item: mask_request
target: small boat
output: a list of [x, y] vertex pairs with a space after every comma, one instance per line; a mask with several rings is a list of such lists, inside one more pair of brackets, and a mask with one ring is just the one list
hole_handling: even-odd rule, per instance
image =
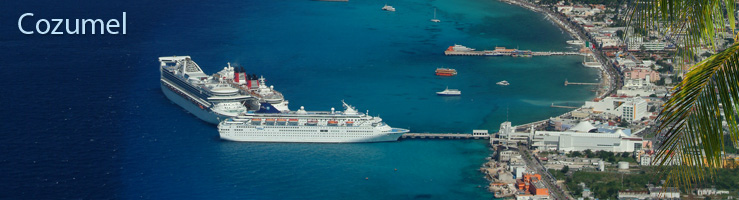
[[457, 89], [450, 89], [447, 87], [444, 91], [438, 92], [437, 91], [437, 95], [442, 96], [460, 96], [462, 92]]
[[434, 17], [429, 21], [437, 23], [441, 21], [440, 20], [436, 18], [436, 9], [434, 9]]
[[498, 82], [495, 84], [503, 86], [508, 86], [510, 83], [505, 80]]
[[580, 40], [568, 40], [567, 43], [573, 45], [584, 45], [584, 42]]
[[382, 11], [383, 10], [394, 12], [395, 10], [395, 8], [386, 4], [384, 5], [386, 6], [382, 7]]
[[447, 68], [437, 68], [435, 72], [436, 75], [439, 76], [453, 76], [457, 75], [457, 71], [455, 69]]

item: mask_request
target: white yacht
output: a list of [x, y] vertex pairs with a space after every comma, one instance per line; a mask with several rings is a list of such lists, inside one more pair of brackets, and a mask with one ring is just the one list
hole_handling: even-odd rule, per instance
[[569, 40], [568, 39], [567, 44], [576, 45], [584, 45], [584, 42], [580, 40]]
[[395, 8], [386, 4], [385, 4], [383, 8], [382, 6], [382, 10], [384, 10], [394, 12], [395, 10]]
[[496, 83], [497, 85], [506, 86], [510, 85], [510, 83], [505, 80], [501, 81]]
[[449, 89], [448, 86], [445, 90], [438, 92], [436, 92], [437, 95], [442, 96], [459, 96], [461, 95], [461, 91], [457, 89]]
[[436, 9], [434, 9], [434, 17], [429, 21], [437, 23], [441, 21], [440, 20], [436, 18]]

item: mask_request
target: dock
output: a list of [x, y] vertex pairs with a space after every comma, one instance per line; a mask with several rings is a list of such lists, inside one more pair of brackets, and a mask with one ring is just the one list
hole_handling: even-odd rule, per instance
[[491, 135], [487, 134], [473, 134], [475, 135], [468, 133], [406, 133], [401, 136], [401, 139], [489, 139]]
[[443, 53], [447, 56], [512, 56], [517, 57], [538, 56], [557, 56], [578, 55], [584, 55], [583, 53], [575, 52], [530, 52], [530, 54], [520, 54], [500, 55], [496, 55], [486, 54], [486, 51], [446, 51]]
[[561, 108], [576, 109], [580, 107], [565, 106], [557, 105], [556, 105], [553, 103], [552, 102], [551, 107], [556, 108]]
[[599, 85], [602, 83], [587, 83], [571, 82], [567, 81], [567, 78], [564, 83], [564, 86], [571, 85]]

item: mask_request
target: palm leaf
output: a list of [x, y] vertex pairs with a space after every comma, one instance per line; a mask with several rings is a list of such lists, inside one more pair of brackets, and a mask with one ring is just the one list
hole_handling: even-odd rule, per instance
[[[731, 144], [736, 146], [739, 141], [739, 133], [737, 126], [737, 109], [739, 109], [739, 43], [735, 43], [728, 48], [694, 65], [679, 84], [675, 86], [671, 99], [667, 101], [657, 119], [660, 124], [657, 131], [665, 137], [659, 149], [655, 163], [662, 165], [677, 163], [678, 167], [664, 168], [669, 182], [690, 188], [693, 184], [703, 182], [708, 177], [715, 175], [712, 169], [724, 167], [724, 134], [730, 135]], [[710, 50], [718, 51], [716, 38], [724, 31], [726, 21], [730, 26], [731, 33], [735, 33], [734, 19], [735, 5], [733, 0], [646, 0], [634, 2], [632, 13], [627, 20], [639, 30], [657, 30], [676, 43], [680, 52], [676, 60], [680, 62], [687, 58], [693, 58], [698, 48], [707, 46]], [[722, 113], [729, 127], [727, 133], [722, 126]]]

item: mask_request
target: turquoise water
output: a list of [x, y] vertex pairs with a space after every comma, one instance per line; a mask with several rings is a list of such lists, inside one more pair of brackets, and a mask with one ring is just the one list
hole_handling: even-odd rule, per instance
[[[6, 86], [2, 102], [13, 106], [0, 108], [5, 117], [2, 130], [9, 131], [2, 140], [4, 156], [0, 161], [0, 171], [9, 172], [0, 177], [0, 198], [41, 199], [75, 198], [176, 199], [488, 199], [493, 196], [483, 188], [488, 183], [477, 170], [489, 154], [486, 141], [404, 140], [392, 143], [340, 144], [239, 143], [220, 140], [215, 127], [199, 120], [165, 98], [160, 89], [157, 56], [190, 55], [209, 74], [218, 71], [229, 62], [244, 66], [248, 72], [262, 75], [286, 96], [294, 110], [303, 105], [309, 110], [340, 108], [342, 100], [382, 118], [392, 126], [410, 129], [414, 132], [468, 132], [481, 128], [496, 132], [500, 123], [508, 119], [517, 124], [544, 119], [568, 111], [549, 107], [551, 103], [576, 105], [595, 96], [588, 86], [563, 86], [564, 80], [587, 82], [596, 81], [598, 71], [580, 66], [581, 58], [569, 56], [522, 58], [502, 57], [450, 57], [442, 55], [444, 50], [455, 43], [479, 49], [491, 49], [497, 46], [544, 51], [566, 51], [569, 37], [540, 14], [492, 0], [376, 1], [325, 2], [301, 0], [273, 1], [210, 1], [180, 0], [153, 4], [147, 1], [66, 3], [50, 2], [19, 3], [3, 2], [1, 17], [7, 26], [1, 26], [4, 61], [2, 85]], [[44, 18], [114, 18], [125, 10], [129, 16], [127, 36], [20, 36], [12, 26], [22, 13], [31, 11]], [[455, 67], [460, 74], [454, 77], [437, 77], [432, 74], [437, 67]], [[461, 97], [438, 97], [434, 93], [448, 87], [462, 90]], [[380, 11], [385, 2], [395, 7], [397, 12]], [[435, 7], [441, 23], [430, 22]], [[504, 88], [494, 83], [505, 79], [512, 84]]]
[[[201, 45], [174, 44], [177, 48], [164, 48], [156, 55], [189, 54], [208, 72], [218, 71], [228, 62], [244, 65], [247, 71], [265, 75], [268, 82], [284, 93], [294, 110], [302, 105], [309, 110], [327, 110], [331, 107], [341, 108], [340, 100], [344, 100], [373, 115], [381, 115], [389, 125], [410, 129], [414, 132], [469, 132], [473, 129], [483, 128], [495, 132], [508, 111], [510, 120], [517, 124], [543, 119], [563, 113], [568, 110], [548, 108], [551, 103], [574, 103], [591, 98], [595, 95], [584, 87], [563, 87], [564, 78], [574, 81], [595, 81], [598, 71], [580, 66], [581, 57], [568, 56], [524, 58], [500, 57], [451, 57], [442, 55], [444, 50], [455, 43], [481, 49], [503, 46], [544, 51], [568, 51], [565, 41], [570, 38], [539, 14], [495, 1], [469, 1], [417, 1], [387, 2], [398, 10], [387, 13], [379, 9], [386, 3], [379, 1], [352, 1], [345, 3], [308, 1], [262, 2], [255, 5], [232, 6], [244, 10], [225, 20], [220, 16], [200, 20], [210, 22], [187, 33], [157, 40], [165, 44], [175, 41], [197, 39]], [[130, 153], [137, 161], [148, 152], [161, 152], [165, 154], [144, 156], [163, 165], [152, 168], [148, 165], [131, 164], [133, 168], [124, 170], [131, 182], [177, 183], [171, 186], [164, 184], [127, 184], [126, 192], [153, 198], [182, 197], [196, 195], [224, 197], [245, 196], [261, 199], [303, 198], [312, 199], [400, 199], [419, 198], [442, 199], [476, 199], [493, 197], [483, 188], [488, 184], [477, 170], [489, 154], [485, 141], [452, 141], [406, 140], [394, 143], [361, 144], [260, 144], [225, 142], [217, 139], [217, 131], [183, 112], [158, 94], [155, 70], [142, 71], [140, 89], [148, 89], [166, 109], [140, 108], [141, 117], [157, 119], [157, 128], [144, 138], [131, 138], [129, 146], [144, 146], [143, 150]], [[442, 66], [456, 68], [460, 74], [454, 77], [439, 77], [432, 75], [435, 69]], [[462, 90], [461, 97], [438, 97], [434, 93], [448, 87]], [[430, 23], [434, 7], [442, 23]], [[504, 88], [494, 83], [506, 79], [512, 84]], [[167, 24], [163, 29], [175, 28], [181, 24]]]

